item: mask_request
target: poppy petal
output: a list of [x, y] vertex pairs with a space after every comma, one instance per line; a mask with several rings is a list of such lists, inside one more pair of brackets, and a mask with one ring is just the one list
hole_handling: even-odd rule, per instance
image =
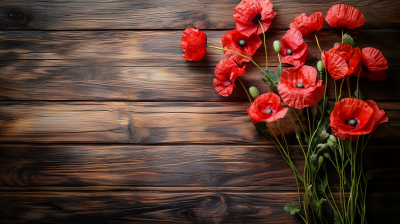
[[362, 26], [365, 21], [365, 18], [361, 11], [351, 6], [343, 4], [338, 4], [334, 5], [330, 8], [325, 16], [325, 20], [327, 21], [330, 26], [337, 28], [342, 28], [353, 29]]

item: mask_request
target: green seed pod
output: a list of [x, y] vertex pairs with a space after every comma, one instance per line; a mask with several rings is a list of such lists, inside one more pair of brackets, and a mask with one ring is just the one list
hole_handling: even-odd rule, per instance
[[252, 86], [249, 88], [250, 95], [254, 98], [257, 98], [259, 95], [259, 93], [256, 87]]
[[329, 139], [328, 138], [327, 144], [333, 149], [337, 148], [336, 147], [336, 144], [334, 143]]
[[321, 148], [321, 149], [326, 150], [328, 147], [328, 143], [327, 145], [326, 143], [322, 145]]
[[318, 144], [315, 149], [317, 150], [321, 148], [323, 145], [324, 144]]
[[318, 161], [318, 165], [322, 165], [324, 158], [323, 156], [319, 156]]
[[322, 73], [324, 71], [324, 67], [325, 68], [323, 63], [321, 59], [320, 61], [318, 61], [317, 65], [318, 71]]
[[325, 158], [329, 159], [330, 156], [329, 153], [325, 152], [323, 155]]
[[280, 53], [281, 49], [281, 44], [279, 40], [275, 40], [273, 43], [274, 50], [278, 53]]
[[330, 135], [329, 137], [329, 141], [330, 139], [332, 143], [336, 144], [337, 143], [337, 139], [334, 135]]

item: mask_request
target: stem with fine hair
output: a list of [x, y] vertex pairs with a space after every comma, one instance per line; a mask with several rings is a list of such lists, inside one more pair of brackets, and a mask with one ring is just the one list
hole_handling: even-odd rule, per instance
[[228, 51], [239, 55], [240, 56], [241, 56], [249, 60], [258, 68], [259, 68], [262, 73], [273, 83], [276, 88], [277, 88], [277, 85], [267, 73], [260, 67], [259, 66], [256, 62], [249, 57], [248, 57], [237, 52], [229, 49], [226, 49], [218, 47], [207, 45], [207, 47], [208, 47], [221, 50], [226, 51]]
[[316, 34], [314, 34], [318, 47], [321, 53], [322, 53], [321, 47], [320, 47], [318, 39]]
[[252, 103], [252, 101], [249, 94], [248, 93], [248, 92], [241, 80], [240, 80], [238, 76], [237, 78], [241, 84], [243, 88], [247, 95], [250, 102], [250, 106]]
[[263, 33], [263, 41], [265, 49], [266, 61], [266, 70], [268, 70], [268, 61], [267, 50], [265, 38], [265, 32], [263, 28], [262, 23], [261, 24], [260, 20], [258, 20], [259, 23]]

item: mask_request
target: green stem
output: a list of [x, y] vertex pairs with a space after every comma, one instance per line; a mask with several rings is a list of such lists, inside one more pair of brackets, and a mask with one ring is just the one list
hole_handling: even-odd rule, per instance
[[318, 39], [316, 34], [314, 34], [318, 47], [321, 53], [322, 53], [321, 47], [320, 47]]
[[340, 88], [339, 96], [337, 100], [340, 100], [342, 91], [342, 86], [344, 82], [344, 79], [342, 79], [342, 82]]
[[221, 50], [226, 51], [228, 51], [236, 54], [249, 60], [258, 68], [259, 68], [262, 73], [273, 83], [276, 88], [277, 88], [277, 85], [273, 80], [259, 65], [253, 60], [251, 58], [241, 54], [235, 51], [228, 49], [226, 49], [218, 47], [207, 45], [207, 47]]
[[344, 36], [343, 31], [343, 27], [342, 30], [342, 43], [344, 43], [343, 36]]
[[307, 139], [307, 135], [304, 128], [302, 124], [302, 122], [297, 115], [297, 114], [293, 107], [290, 107], [294, 113], [296, 117], [299, 122], [300, 126], [302, 129], [303, 133]]
[[261, 24], [260, 20], [258, 20], [259, 23], [263, 33], [263, 40], [265, 49], [266, 61], [266, 70], [268, 70], [268, 61], [267, 50], [265, 38], [265, 32], [263, 28], [262, 23]]
[[338, 101], [337, 97], [337, 93], [336, 80], [332, 80], [334, 81], [335, 93], [335, 102], [337, 102]]
[[361, 69], [361, 67], [360, 67], [357, 79], [357, 98], [360, 99], [359, 84], [359, 80]]
[[349, 78], [351, 77], [347, 77], [346, 79], [348, 90], [349, 98], [351, 98], [352, 97], [350, 87], [350, 82]]
[[248, 93], [248, 92], [241, 80], [240, 80], [238, 76], [237, 78], [241, 84], [243, 88], [247, 95], [250, 102], [250, 106], [252, 103], [252, 101], [249, 94]]

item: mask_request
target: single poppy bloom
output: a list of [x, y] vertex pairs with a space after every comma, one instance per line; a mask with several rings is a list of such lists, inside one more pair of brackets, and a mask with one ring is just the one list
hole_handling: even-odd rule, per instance
[[[381, 52], [374, 48], [368, 47], [362, 49], [362, 54], [361, 59], [362, 65], [360, 73], [360, 77], [366, 77], [372, 81], [386, 80], [386, 74], [385, 70], [388, 70], [388, 63]], [[357, 76], [358, 72], [353, 75]]]
[[[228, 31], [225, 36], [224, 34], [222, 37], [222, 42], [223, 48], [232, 50], [237, 52], [243, 55], [247, 56], [251, 58], [255, 53], [258, 48], [262, 45], [262, 42], [259, 36], [255, 34], [253, 34], [249, 36], [245, 36], [235, 29], [236, 30]], [[227, 51], [224, 51], [225, 56], [234, 60], [239, 64], [241, 64], [243, 60], [245, 62], [249, 62], [250, 60], [239, 55], [235, 53]]]
[[361, 51], [358, 47], [354, 48], [351, 45], [343, 43], [339, 43], [333, 48], [328, 51], [329, 52], [323, 51], [321, 54], [321, 58], [326, 68], [334, 80], [338, 80], [342, 78], [346, 78], [352, 74], [358, 72], [361, 62]]
[[330, 8], [325, 16], [325, 20], [327, 21], [329, 25], [335, 28], [342, 28], [353, 29], [362, 26], [365, 21], [365, 18], [361, 11], [351, 6], [343, 4], [338, 4], [334, 5]]
[[236, 79], [239, 75], [241, 75], [245, 74], [245, 67], [241, 68], [238, 67], [238, 66], [233, 60], [229, 59], [222, 59], [217, 65], [214, 71], [217, 78], [214, 78], [213, 83], [216, 90], [221, 96], [225, 96], [225, 97], [229, 96], [232, 92], [235, 85], [234, 83]]
[[378, 124], [389, 121], [385, 114], [383, 110], [379, 110], [375, 102], [371, 100], [368, 100], [365, 102], [356, 98], [346, 98], [337, 102], [331, 114], [330, 119], [330, 126], [334, 134], [339, 138], [343, 140], [356, 140], [358, 136], [367, 134], [371, 133]]
[[290, 29], [296, 29], [300, 31], [303, 35], [307, 35], [307, 36], [316, 32], [320, 30], [323, 26], [323, 16], [322, 12], [316, 12], [307, 17], [308, 16], [304, 13], [303, 13], [296, 17], [289, 25]]
[[207, 46], [206, 47], [207, 38], [206, 34], [198, 29], [192, 28], [187, 28], [183, 33], [181, 41], [181, 47], [184, 52], [182, 56], [190, 61], [198, 61], [202, 59], [205, 55]]
[[277, 13], [272, 10], [273, 4], [268, 0], [242, 0], [236, 7], [234, 10], [234, 15], [233, 19], [236, 20], [236, 29], [243, 34], [247, 36], [254, 34], [258, 35], [262, 33], [261, 25], [260, 27], [259, 22], [260, 21], [262, 25], [265, 32], [269, 29], [272, 20]]
[[307, 47], [306, 43], [304, 43], [302, 34], [300, 31], [296, 30], [288, 30], [286, 34], [282, 37], [280, 41], [281, 45], [281, 49], [280, 54], [282, 63], [288, 63], [297, 67], [303, 65], [305, 62], [309, 51]]
[[288, 105], [297, 109], [301, 109], [305, 107], [309, 107], [314, 105], [318, 103], [322, 98], [325, 91], [325, 87], [322, 82], [317, 76], [317, 70], [310, 66], [305, 65], [298, 67], [294, 67], [285, 69], [280, 77], [280, 81], [278, 85], [278, 91], [284, 103]]
[[267, 122], [271, 122], [284, 117], [287, 112], [288, 108], [286, 107], [282, 107], [281, 104], [280, 98], [277, 94], [270, 92], [269, 93], [263, 94], [257, 97], [251, 105], [251, 107], [247, 109], [249, 117], [251, 118], [253, 124], [255, 124], [263, 120]]
[[365, 102], [373, 109], [374, 113], [374, 121], [375, 123], [373, 128], [371, 132], [373, 134], [377, 127], [377, 125], [382, 124], [380, 123], [388, 122], [388, 118], [385, 113], [384, 110], [379, 110], [379, 109], [376, 103], [372, 100], [366, 100]]

